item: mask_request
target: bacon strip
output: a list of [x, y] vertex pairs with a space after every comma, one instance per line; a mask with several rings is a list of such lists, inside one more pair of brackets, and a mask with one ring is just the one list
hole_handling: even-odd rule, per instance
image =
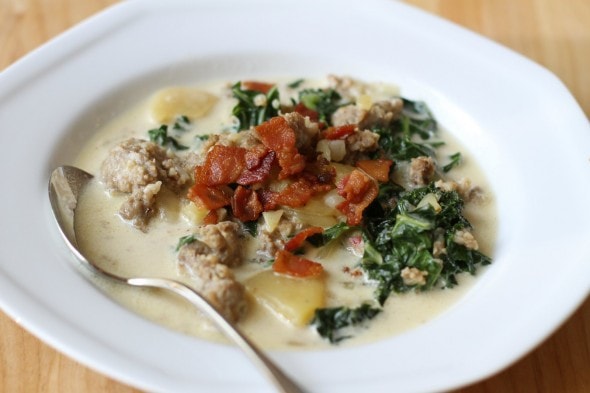
[[195, 184], [188, 190], [187, 198], [195, 203], [199, 207], [212, 210], [223, 207], [230, 204], [233, 192], [228, 186], [211, 187], [200, 184]]
[[296, 147], [296, 140], [295, 131], [291, 128], [283, 117], [277, 116], [257, 126], [256, 131], [260, 139], [264, 145], [276, 153], [279, 165], [281, 169], [278, 178], [285, 179], [302, 171], [305, 167], [305, 157], [299, 153]]
[[347, 219], [347, 224], [352, 226], [361, 224], [362, 216], [364, 210], [378, 195], [378, 185], [362, 171], [356, 169], [346, 176], [337, 184], [338, 194], [345, 198], [336, 208], [346, 215]]
[[380, 182], [386, 182], [389, 180], [389, 176], [390, 168], [394, 161], [387, 159], [376, 159], [374, 160], [361, 160], [357, 161], [356, 166], [361, 169], [370, 176], [376, 180]]
[[298, 233], [285, 244], [284, 249], [288, 251], [294, 251], [301, 247], [307, 238], [314, 235], [323, 233], [324, 229], [321, 227], [316, 226], [312, 226], [305, 229]]
[[242, 90], [248, 90], [257, 91], [264, 94], [267, 94], [270, 89], [275, 85], [273, 84], [264, 82], [254, 81], [243, 81], [242, 80], [241, 85]]
[[263, 210], [263, 206], [260, 201], [257, 194], [254, 190], [246, 188], [242, 186], [238, 186], [234, 192], [234, 194], [231, 200], [231, 205], [234, 216], [243, 222], [253, 221], [258, 219]]
[[273, 271], [277, 273], [285, 274], [296, 277], [304, 277], [308, 278], [315, 277], [319, 277], [323, 272], [323, 266], [316, 262], [297, 256], [286, 250], [278, 250], [275, 256], [275, 261], [273, 264]]
[[323, 136], [325, 139], [332, 140], [343, 139], [355, 132], [356, 126], [355, 124], [347, 124], [342, 126], [334, 127], [330, 127], [324, 131]]
[[210, 186], [225, 185], [236, 182], [246, 166], [246, 156], [247, 150], [243, 148], [239, 147], [218, 145], [214, 145], [208, 153], [203, 165], [195, 167], [195, 183]]
[[311, 109], [307, 107], [302, 103], [300, 102], [294, 107], [293, 111], [305, 116], [309, 117], [310, 120], [314, 122], [318, 122], [319, 118], [319, 116], [318, 112]]

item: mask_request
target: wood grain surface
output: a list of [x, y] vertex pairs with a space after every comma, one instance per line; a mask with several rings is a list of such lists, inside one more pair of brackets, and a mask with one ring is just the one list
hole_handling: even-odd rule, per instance
[[[567, 86], [581, 105], [587, 116], [590, 115], [590, 0], [408, 0], [407, 2], [479, 33], [507, 46], [541, 64], [556, 74]], [[557, 392], [590, 393], [590, 299], [587, 299], [562, 327], [531, 353], [500, 373], [457, 392], [465, 393], [496, 392]], [[0, 392], [132, 392], [136, 390], [95, 372], [57, 352], [24, 330], [4, 313], [0, 312]], [[0, 0], [0, 71], [56, 35], [115, 2], [111, 0]]]

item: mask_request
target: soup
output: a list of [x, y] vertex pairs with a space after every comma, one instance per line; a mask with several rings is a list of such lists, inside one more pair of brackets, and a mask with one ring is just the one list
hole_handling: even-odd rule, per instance
[[[201, 86], [163, 88], [99, 131], [85, 146], [75, 164], [97, 175], [81, 196], [77, 211], [76, 231], [80, 249], [104, 269], [123, 276], [166, 277], [185, 282], [204, 294], [226, 317], [239, 325], [248, 336], [266, 349], [327, 348], [336, 345], [354, 345], [385, 338], [426, 323], [460, 299], [473, 283], [476, 270], [489, 263], [496, 229], [493, 197], [473, 158], [439, 127], [425, 103], [402, 98], [394, 85], [367, 83], [347, 77], [328, 76], [325, 80], [291, 80], [216, 82]], [[223, 340], [209, 321], [183, 300], [163, 291], [133, 288], [97, 278], [97, 284], [120, 303], [146, 317], [178, 331], [212, 340]]]

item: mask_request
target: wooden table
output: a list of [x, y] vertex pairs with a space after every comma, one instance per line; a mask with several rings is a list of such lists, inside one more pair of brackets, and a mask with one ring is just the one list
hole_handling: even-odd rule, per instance
[[[545, 66], [559, 76], [572, 92], [586, 113], [590, 116], [590, 0], [408, 0], [407, 2], [478, 32], [521, 53]], [[460, 390], [468, 393], [489, 392], [590, 392], [590, 299], [587, 299], [562, 327], [534, 351], [498, 375]], [[0, 312], [0, 392], [132, 392], [136, 390], [94, 372], [52, 349], [21, 328], [4, 313]], [[109, 0], [0, 0], [0, 70], [59, 33], [116, 1]]]

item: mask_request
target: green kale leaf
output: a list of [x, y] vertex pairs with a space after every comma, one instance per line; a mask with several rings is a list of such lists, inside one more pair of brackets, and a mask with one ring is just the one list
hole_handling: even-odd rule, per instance
[[264, 95], [265, 99], [260, 102], [256, 102], [255, 98], [263, 94], [258, 91], [252, 90], [243, 90], [241, 86], [241, 82], [237, 82], [232, 88], [233, 97], [237, 99], [238, 103], [233, 107], [232, 114], [239, 120], [238, 130], [242, 131], [258, 125], [278, 115], [279, 107], [279, 91], [275, 85]]
[[332, 343], [336, 343], [350, 337], [342, 333], [342, 329], [352, 326], [356, 326], [364, 322], [373, 318], [382, 311], [381, 309], [372, 307], [368, 304], [364, 304], [356, 308], [340, 307], [317, 309], [314, 317], [311, 323], [322, 337], [326, 338]]
[[299, 101], [308, 108], [317, 112], [319, 116], [319, 121], [323, 122], [330, 125], [331, 123], [331, 116], [339, 107], [343, 105], [341, 95], [333, 89], [305, 89], [299, 92]]
[[[427, 186], [400, 192], [394, 197], [398, 199], [394, 207], [385, 211], [381, 217], [372, 217], [363, 226], [364, 253], [361, 265], [369, 279], [375, 280], [377, 284], [375, 295], [380, 304], [384, 303], [392, 292], [402, 293], [414, 288], [421, 290], [428, 290], [436, 286], [443, 287], [451, 287], [456, 284], [456, 274], [463, 272], [475, 273], [477, 266], [491, 263], [491, 259], [480, 252], [466, 247], [453, 241], [457, 231], [470, 229], [471, 225], [463, 214], [463, 201], [456, 191], [444, 191], [436, 187], [432, 183]], [[422, 272], [424, 280], [406, 284], [401, 275], [404, 268], [414, 268]], [[433, 252], [435, 241], [443, 241], [446, 252], [435, 256]]]
[[148, 134], [150, 141], [157, 143], [164, 147], [171, 146], [177, 150], [185, 150], [190, 148], [184, 145], [180, 144], [175, 138], [168, 135], [168, 125], [161, 125], [159, 128], [155, 129], [148, 130]]

